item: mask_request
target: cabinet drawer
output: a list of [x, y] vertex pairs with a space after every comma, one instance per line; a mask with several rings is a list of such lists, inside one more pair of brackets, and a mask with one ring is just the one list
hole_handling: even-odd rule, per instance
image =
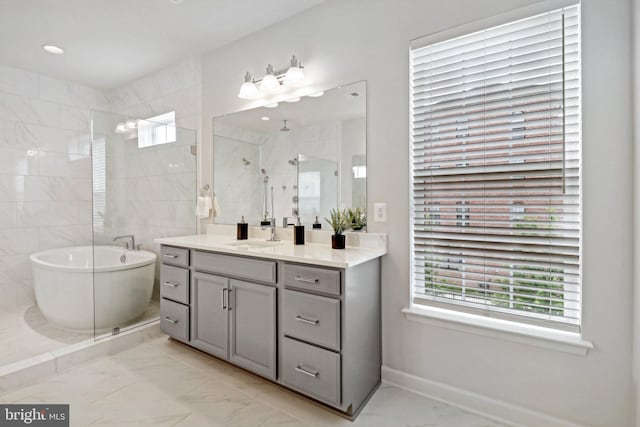
[[189, 267], [189, 250], [184, 248], [180, 248], [162, 245], [161, 250], [161, 262], [167, 264], [185, 267]]
[[283, 290], [283, 331], [285, 335], [337, 350], [340, 350], [340, 300], [291, 290]]
[[340, 295], [341, 291], [340, 280], [340, 271], [328, 269], [306, 266], [291, 264], [285, 264], [283, 267], [283, 282], [288, 287], [315, 291], [333, 295]]
[[271, 283], [276, 283], [276, 263], [271, 261], [266, 261], [247, 258], [195, 251], [193, 257], [194, 268], [199, 271], [214, 273], [262, 282]]
[[188, 328], [189, 311], [189, 307], [166, 299], [161, 299], [160, 306], [160, 326], [162, 331], [171, 336], [180, 340], [185, 341], [189, 340]]
[[161, 276], [160, 289], [161, 297], [189, 305], [189, 270], [183, 268], [162, 264], [161, 267]]
[[340, 355], [336, 353], [284, 337], [283, 341], [282, 356], [282, 375], [283, 383], [293, 388], [334, 405], [341, 405], [341, 389], [340, 384], [341, 372]]

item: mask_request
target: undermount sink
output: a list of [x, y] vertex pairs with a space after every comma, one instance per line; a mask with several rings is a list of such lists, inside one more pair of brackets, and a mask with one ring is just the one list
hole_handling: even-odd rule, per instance
[[225, 245], [233, 247], [237, 249], [251, 251], [259, 251], [257, 252], [267, 251], [273, 248], [282, 244], [283, 242], [279, 241], [275, 242], [267, 241], [237, 241], [226, 243]]

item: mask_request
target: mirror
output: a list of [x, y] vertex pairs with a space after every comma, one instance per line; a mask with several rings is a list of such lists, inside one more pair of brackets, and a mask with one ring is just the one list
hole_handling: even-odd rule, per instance
[[213, 125], [214, 158], [213, 162], [214, 188], [221, 210], [214, 222], [224, 224], [236, 224], [243, 216], [250, 225], [260, 225], [262, 221], [274, 221], [278, 227], [294, 224], [298, 214], [302, 223], [310, 228], [317, 216], [324, 229], [330, 229], [323, 217], [328, 217], [331, 209], [357, 208], [366, 209], [366, 82], [363, 81], [325, 91], [321, 96], [306, 96], [295, 102], [281, 102], [274, 108], [261, 107], [214, 118]]

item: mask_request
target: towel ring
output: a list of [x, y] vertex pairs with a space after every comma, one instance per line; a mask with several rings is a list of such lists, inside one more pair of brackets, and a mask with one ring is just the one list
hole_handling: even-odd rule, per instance
[[205, 184], [200, 190], [200, 196], [202, 197], [211, 196], [209, 197], [213, 197], [215, 196], [215, 192], [212, 192], [210, 187], [209, 184]]

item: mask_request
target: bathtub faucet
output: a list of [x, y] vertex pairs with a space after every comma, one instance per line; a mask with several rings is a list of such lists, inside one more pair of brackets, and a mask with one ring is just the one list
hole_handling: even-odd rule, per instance
[[136, 249], [135, 240], [135, 236], [131, 234], [129, 235], [125, 235], [117, 236], [113, 238], [113, 242], [116, 242], [120, 240], [128, 240], [124, 243], [126, 243], [126, 249], [130, 249], [134, 250]]

